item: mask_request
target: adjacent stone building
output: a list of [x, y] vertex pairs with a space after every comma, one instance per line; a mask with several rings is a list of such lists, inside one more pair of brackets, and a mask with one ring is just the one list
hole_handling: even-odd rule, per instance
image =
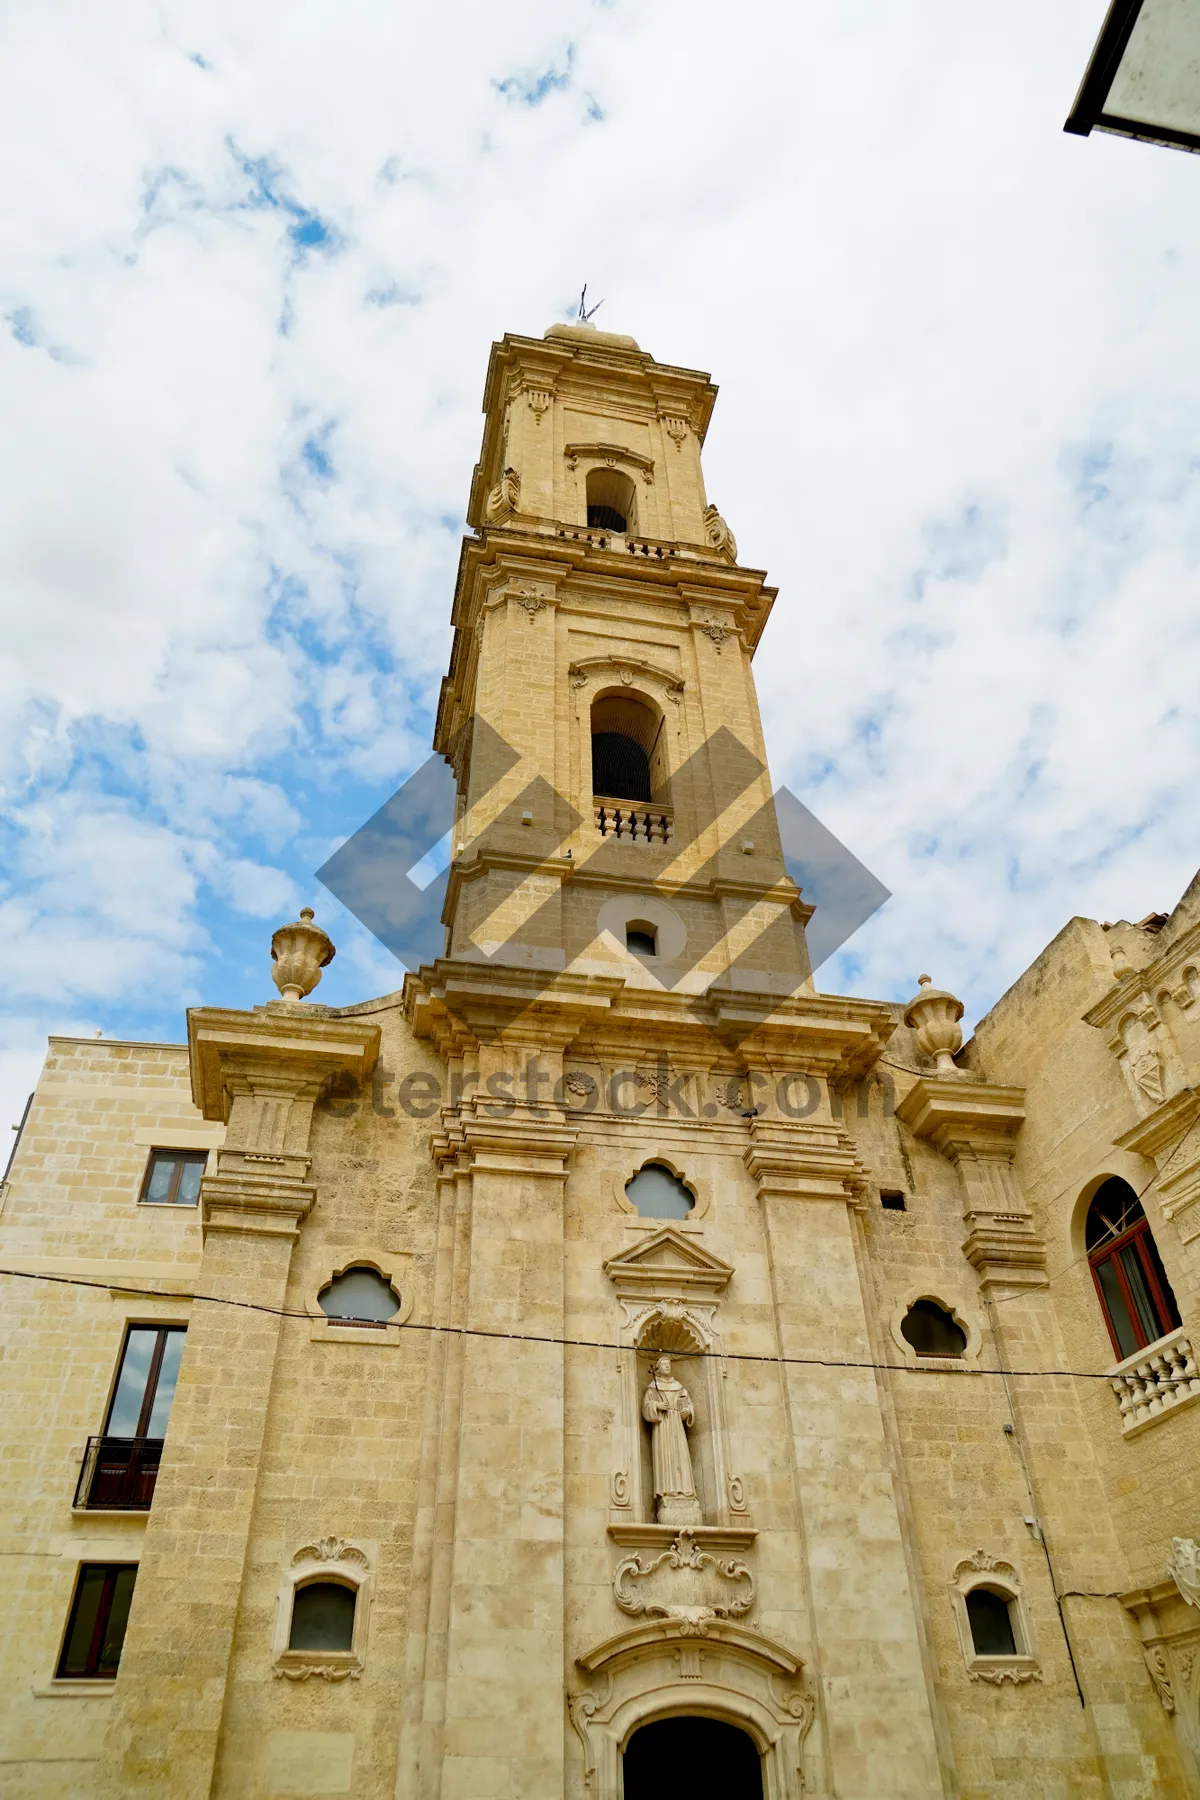
[[54, 1038], [1, 1198], [0, 1313], [4, 1362], [0, 1786], [7, 1800], [345, 1794], [375, 1800], [639, 1800], [665, 1792], [743, 1800], [1196, 1796], [1200, 1791], [1200, 1409], [1192, 1339], [1200, 1320], [1200, 891], [1136, 925], [1073, 920], [961, 1045], [960, 1004], [923, 977], [907, 1007], [820, 993], [807, 960], [808, 904], [784, 868], [750, 666], [775, 598], [704, 493], [700, 453], [715, 391], [705, 374], [658, 364], [628, 339], [579, 325], [494, 346], [435, 744], [452, 765], [459, 798], [441, 954], [387, 997], [340, 1009], [308, 999], [333, 948], [309, 915], [275, 934], [277, 999], [249, 1011], [194, 1009], [185, 1046]]

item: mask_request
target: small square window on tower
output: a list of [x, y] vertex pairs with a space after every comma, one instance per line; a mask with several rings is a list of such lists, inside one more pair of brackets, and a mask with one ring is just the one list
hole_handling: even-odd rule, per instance
[[903, 1191], [891, 1189], [881, 1189], [880, 1198], [882, 1209], [900, 1212], [906, 1211], [906, 1197]]

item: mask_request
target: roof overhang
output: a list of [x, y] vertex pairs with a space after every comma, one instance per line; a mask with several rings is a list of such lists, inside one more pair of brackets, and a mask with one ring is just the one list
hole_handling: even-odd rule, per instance
[[1195, 0], [1113, 0], [1064, 129], [1078, 135], [1089, 135], [1093, 129], [1200, 152], [1200, 7]]

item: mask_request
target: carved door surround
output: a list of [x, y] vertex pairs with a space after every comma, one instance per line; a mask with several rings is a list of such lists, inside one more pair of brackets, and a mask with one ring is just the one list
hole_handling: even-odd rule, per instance
[[735, 1270], [674, 1227], [664, 1226], [603, 1264], [623, 1310], [618, 1357], [621, 1391], [611, 1489], [612, 1513], [609, 1535], [619, 1544], [665, 1550], [676, 1539], [678, 1528], [655, 1523], [645, 1504], [642, 1471], [646, 1449], [641, 1418], [643, 1367], [655, 1352], [689, 1359], [692, 1398], [702, 1398], [707, 1441], [704, 1463], [712, 1491], [702, 1494], [706, 1522], [692, 1534], [708, 1550], [707, 1537], [715, 1530], [722, 1548], [744, 1547], [753, 1541], [743, 1482], [731, 1463], [725, 1404], [725, 1374], [715, 1322], [721, 1296]]
[[622, 1751], [637, 1727], [665, 1717], [691, 1714], [721, 1719], [749, 1733], [762, 1759], [765, 1800], [798, 1800], [807, 1790], [805, 1741], [814, 1716], [814, 1701], [804, 1686], [803, 1661], [783, 1645], [725, 1619], [700, 1625], [664, 1620], [622, 1632], [579, 1657], [576, 1665], [587, 1684], [568, 1694], [569, 1715], [583, 1749], [585, 1789], [589, 1800], [620, 1800]]

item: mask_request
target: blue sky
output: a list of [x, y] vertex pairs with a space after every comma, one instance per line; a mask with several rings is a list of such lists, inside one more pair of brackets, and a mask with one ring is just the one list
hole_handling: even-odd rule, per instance
[[586, 279], [609, 328], [630, 331], [661, 360], [711, 369], [722, 389], [705, 457], [710, 494], [781, 595], [757, 668], [773, 771], [889, 885], [895, 897], [822, 979], [863, 993], [904, 996], [926, 967], [979, 1014], [1074, 912], [1133, 918], [1174, 903], [1200, 860], [1195, 819], [1200, 532], [1197, 366], [1200, 164], [1131, 142], [1064, 138], [1060, 128], [1104, 10], [1102, 0], [1015, 1], [1003, 14], [958, 0], [678, 6], [631, 0], [307, 8], [121, 1], [10, 12], [1, 23], [0, 392], [3, 396], [0, 921], [7, 953], [0, 1016], [0, 1086], [15, 1118], [53, 1029], [179, 1039], [188, 1003], [266, 1000], [271, 928], [310, 902], [339, 945], [319, 997], [346, 1003], [399, 985], [400, 969], [318, 887], [311, 872], [427, 755], [490, 340], [563, 317]]

